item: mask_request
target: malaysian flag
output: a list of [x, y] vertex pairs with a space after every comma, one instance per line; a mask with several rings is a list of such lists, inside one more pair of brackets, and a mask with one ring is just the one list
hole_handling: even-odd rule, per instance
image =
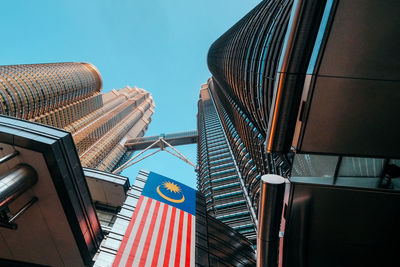
[[195, 190], [187, 186], [166, 177], [150, 172], [144, 188], [122, 241], [114, 261], [113, 266], [177, 266], [195, 266]]

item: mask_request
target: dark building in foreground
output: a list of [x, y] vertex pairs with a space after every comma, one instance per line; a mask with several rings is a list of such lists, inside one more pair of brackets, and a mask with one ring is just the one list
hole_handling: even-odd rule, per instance
[[[400, 150], [397, 141], [400, 131], [397, 112], [400, 95], [398, 90], [400, 82], [398, 43], [398, 32], [400, 4], [396, 1], [388, 1], [383, 4], [370, 1], [292, 1], [263, 1], [210, 46], [207, 63], [213, 76], [208, 84], [218, 115], [254, 209], [265, 218], [280, 218], [265, 221], [258, 226], [258, 233], [268, 233], [268, 236], [259, 236], [265, 243], [257, 253], [261, 264], [269, 266], [347, 266], [397, 266], [399, 261], [395, 256], [400, 247], [397, 241], [400, 234], [397, 224], [400, 220], [399, 205]], [[277, 174], [288, 178], [285, 197], [259, 200], [260, 177], [264, 174]], [[199, 189], [206, 190], [203, 185], [208, 164], [203, 164], [202, 154], [199, 158]], [[254, 177], [248, 166], [257, 173]], [[207, 198], [213, 199], [214, 192]], [[283, 209], [283, 217], [278, 216]]]
[[0, 266], [29, 266], [29, 264], [38, 264], [48, 266], [90, 266], [103, 238], [103, 234], [82, 168], [71, 135], [67, 132], [54, 128], [10, 117], [0, 116], [0, 145], [1, 149], [0, 172], [0, 226]]

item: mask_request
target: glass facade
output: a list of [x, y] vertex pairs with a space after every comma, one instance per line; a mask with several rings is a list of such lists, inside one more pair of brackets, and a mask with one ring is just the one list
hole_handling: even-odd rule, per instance
[[199, 143], [198, 144], [198, 188], [204, 195], [206, 199], [207, 213], [225, 223], [245, 236], [255, 244], [256, 238], [256, 234], [254, 221], [255, 217], [251, 213], [252, 208], [245, 194], [246, 189], [243, 187], [244, 183], [235, 161], [226, 136], [211, 95], [207, 85], [203, 85], [200, 94], [198, 120]]
[[[260, 179], [261, 175], [265, 173], [266, 168], [263, 147], [265, 139], [263, 135], [258, 130], [249, 120], [245, 114], [234, 102], [230, 101], [230, 98], [219, 94], [218, 84], [211, 79], [209, 83], [209, 88], [212, 93], [221, 122], [228, 141], [242, 178], [245, 187], [251, 200], [251, 205], [256, 211], [258, 204], [258, 200]], [[231, 108], [227, 110], [225, 107], [227, 105]]]
[[[228, 222], [238, 220], [233, 214], [240, 218], [251, 218], [252, 222], [257, 222], [257, 214], [259, 199], [260, 179], [263, 174], [272, 173], [289, 176], [292, 159], [287, 154], [266, 153], [267, 136], [274, 104], [274, 94], [280, 57], [291, 12], [292, 0], [275, 0], [271, 1], [263, 1], [213, 43], [208, 52], [208, 66], [213, 76], [208, 82], [207, 86], [215, 106], [215, 119], [203, 115], [199, 105], [199, 121], [207, 121], [199, 123], [199, 187], [207, 198], [208, 211], [216, 214], [220, 209], [231, 212], [215, 216]], [[233, 160], [236, 175], [218, 173], [212, 164], [224, 166], [221, 156], [214, 155], [213, 146], [208, 152], [209, 140], [217, 139], [217, 130], [213, 128], [213, 120], [220, 121], [216, 128], [222, 132], [219, 136], [227, 145], [226, 149], [218, 149], [218, 155], [225, 155]], [[254, 224], [241, 222], [236, 226], [238, 230], [255, 240]], [[206, 179], [212, 173], [226, 176], [214, 177], [220, 180]], [[230, 167], [221, 167], [221, 172]], [[200, 128], [206, 133], [208, 126], [208, 134], [200, 132]], [[225, 177], [236, 177], [229, 180]], [[219, 186], [216, 181], [224, 185]], [[222, 188], [224, 192], [219, 193]]]
[[250, 242], [245, 237], [223, 223], [209, 215], [206, 211], [205, 199], [203, 195], [197, 192], [196, 199], [196, 266], [202, 267], [221, 266], [255, 266], [256, 262], [255, 253]]
[[345, 156], [319, 155], [308, 154], [295, 154], [290, 181], [294, 182], [309, 183], [325, 185], [329, 185], [364, 188], [377, 189], [381, 188], [385, 189], [400, 190], [400, 183], [398, 178], [400, 174], [399, 160], [394, 159], [372, 158]]

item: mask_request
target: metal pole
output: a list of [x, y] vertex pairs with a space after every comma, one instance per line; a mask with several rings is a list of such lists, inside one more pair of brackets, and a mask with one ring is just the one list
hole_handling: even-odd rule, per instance
[[9, 219], [9, 223], [12, 223], [18, 218], [29, 208], [36, 202], [38, 201], [38, 198], [35, 196], [27, 203], [14, 215]]
[[159, 149], [155, 151], [145, 156], [144, 156], [138, 160], [133, 162], [128, 165], [127, 165], [122, 168], [122, 166], [117, 169], [112, 173], [116, 173], [118, 171], [122, 171], [127, 168], [145, 159], [146, 158], [150, 157], [150, 156], [155, 154], [156, 153], [161, 151], [163, 149]]
[[37, 182], [37, 174], [35, 170], [30, 166], [26, 164], [19, 164], [5, 174], [0, 177], [0, 208], [7, 205], [32, 186]]
[[164, 151], [165, 151], [180, 159], [194, 167], [196, 166], [188, 160], [179, 156], [178, 154], [172, 153], [174, 152], [167, 150], [169, 149], [164, 149]]
[[268, 174], [261, 177], [259, 206], [258, 215], [257, 247], [257, 267], [278, 267], [279, 249], [279, 234], [282, 212], [285, 187], [285, 179], [281, 176], [273, 174]]
[[4, 163], [9, 160], [15, 157], [15, 156], [19, 155], [19, 151], [14, 151], [14, 152], [5, 156], [1, 158], [0, 159], [0, 164]]
[[181, 153], [171, 145], [163, 139], [160, 140], [166, 144], [177, 153], [182, 157], [186, 160], [185, 161], [194, 167], [195, 167], [195, 165]]
[[[159, 142], [160, 142], [160, 138], [159, 140], [157, 140], [149, 146], [136, 155], [132, 158], [126, 162], [118, 168], [112, 172], [114, 173], [114, 174], [119, 172], [121, 169], [125, 169], [124, 167], [135, 159], [142, 154], [154, 146]], [[128, 167], [131, 166], [130, 164]]]

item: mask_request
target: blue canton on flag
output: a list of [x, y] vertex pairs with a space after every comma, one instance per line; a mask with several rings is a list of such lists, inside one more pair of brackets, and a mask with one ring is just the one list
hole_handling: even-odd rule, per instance
[[142, 192], [142, 195], [162, 202], [175, 207], [179, 209], [187, 212], [195, 216], [195, 207], [196, 191], [193, 189], [183, 184], [164, 176], [151, 172], [150, 172], [144, 188]]

